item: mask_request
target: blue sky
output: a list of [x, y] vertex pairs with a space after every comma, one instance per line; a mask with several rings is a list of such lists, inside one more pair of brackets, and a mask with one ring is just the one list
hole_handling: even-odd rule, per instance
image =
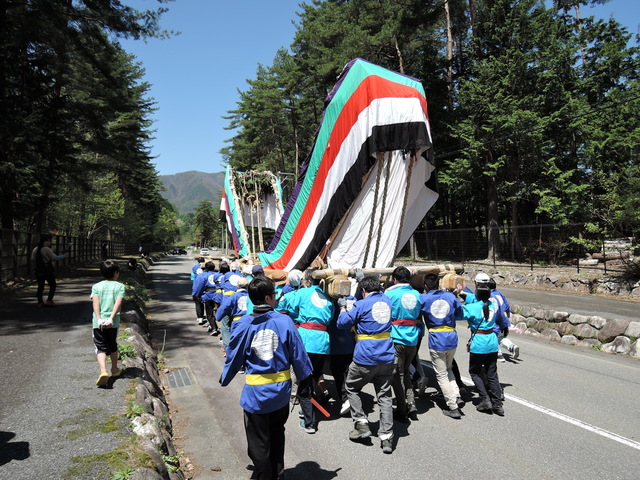
[[[299, 2], [295, 0], [178, 0], [167, 4], [169, 10], [161, 19], [162, 28], [183, 32], [179, 35], [165, 40], [151, 39], [146, 43], [142, 41], [122, 41], [123, 48], [136, 56], [146, 69], [145, 80], [152, 84], [150, 95], [157, 103], [158, 110], [153, 114], [155, 137], [151, 144], [157, 170], [162, 176], [192, 170], [207, 172], [218, 172], [224, 169], [219, 151], [233, 134], [223, 128], [229, 124], [222, 117], [235, 108], [239, 97], [237, 91], [247, 89], [246, 79], [254, 78], [258, 64], [271, 65], [277, 50], [282, 47], [288, 48], [294, 37]], [[608, 5], [582, 9], [583, 16], [594, 15], [600, 18], [613, 17], [628, 27], [631, 32], [637, 33], [640, 20], [640, 0], [612, 0]], [[150, 0], [130, 0], [123, 2], [138, 8], [156, 8], [157, 2]]]

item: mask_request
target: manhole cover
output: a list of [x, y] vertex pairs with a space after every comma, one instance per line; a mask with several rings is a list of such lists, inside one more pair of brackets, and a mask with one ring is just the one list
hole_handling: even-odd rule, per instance
[[186, 369], [180, 368], [181, 369], [174, 370], [167, 373], [167, 380], [168, 378], [170, 388], [177, 388], [191, 385], [192, 384]]

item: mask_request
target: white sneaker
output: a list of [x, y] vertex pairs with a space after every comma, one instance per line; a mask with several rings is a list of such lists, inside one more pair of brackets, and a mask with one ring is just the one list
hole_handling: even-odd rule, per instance
[[348, 412], [350, 411], [350, 404], [349, 400], [347, 400], [343, 402], [343, 403], [340, 410], [340, 415], [344, 415]]
[[513, 356], [513, 359], [517, 359], [519, 356], [519, 348], [517, 345], [513, 345], [510, 350]]
[[506, 361], [503, 355], [499, 355], [498, 358], [498, 362], [502, 362], [501, 363], [507, 362]]

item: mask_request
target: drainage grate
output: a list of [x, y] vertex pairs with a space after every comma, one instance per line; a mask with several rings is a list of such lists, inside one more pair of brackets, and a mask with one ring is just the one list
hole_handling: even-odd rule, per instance
[[180, 368], [181, 369], [174, 370], [167, 373], [167, 380], [168, 378], [170, 388], [177, 388], [191, 385], [192, 384], [186, 369]]

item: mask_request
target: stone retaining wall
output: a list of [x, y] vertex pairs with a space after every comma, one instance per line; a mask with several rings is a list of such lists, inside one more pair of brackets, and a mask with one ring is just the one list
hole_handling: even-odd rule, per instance
[[[179, 456], [172, 440], [172, 422], [158, 368], [158, 357], [151, 344], [149, 325], [144, 311], [137, 305], [122, 313], [122, 319], [128, 326], [124, 330], [129, 336], [124, 340], [132, 345], [135, 357], [122, 360], [122, 364], [126, 369], [126, 376], [134, 378], [137, 383], [132, 404], [143, 408], [140, 414], [132, 418], [130, 428], [141, 439], [140, 443], [145, 452], [152, 457], [156, 466], [155, 470], [148, 468], [138, 468], [129, 480], [185, 480], [182, 472], [167, 465], [164, 456]], [[148, 265], [155, 263], [162, 255], [153, 255], [140, 262], [134, 275], [137, 282], [143, 284]]]
[[516, 305], [511, 304], [511, 323], [513, 327], [527, 335], [541, 337], [566, 344], [598, 349], [608, 353], [628, 355], [635, 358], [640, 358], [640, 322], [616, 319], [608, 319], [598, 316], [589, 316]]
[[[620, 278], [606, 277], [596, 278], [593, 273], [583, 274], [573, 274], [537, 273], [533, 271], [529, 273], [512, 272], [505, 270], [496, 270], [488, 273], [495, 278], [497, 285], [511, 285], [515, 284], [527, 286], [541, 287], [551, 289], [559, 289], [564, 291], [608, 295], [630, 296], [634, 298], [640, 298], [640, 281], [628, 281]], [[476, 272], [470, 271], [465, 274], [468, 280], [474, 278]]]

